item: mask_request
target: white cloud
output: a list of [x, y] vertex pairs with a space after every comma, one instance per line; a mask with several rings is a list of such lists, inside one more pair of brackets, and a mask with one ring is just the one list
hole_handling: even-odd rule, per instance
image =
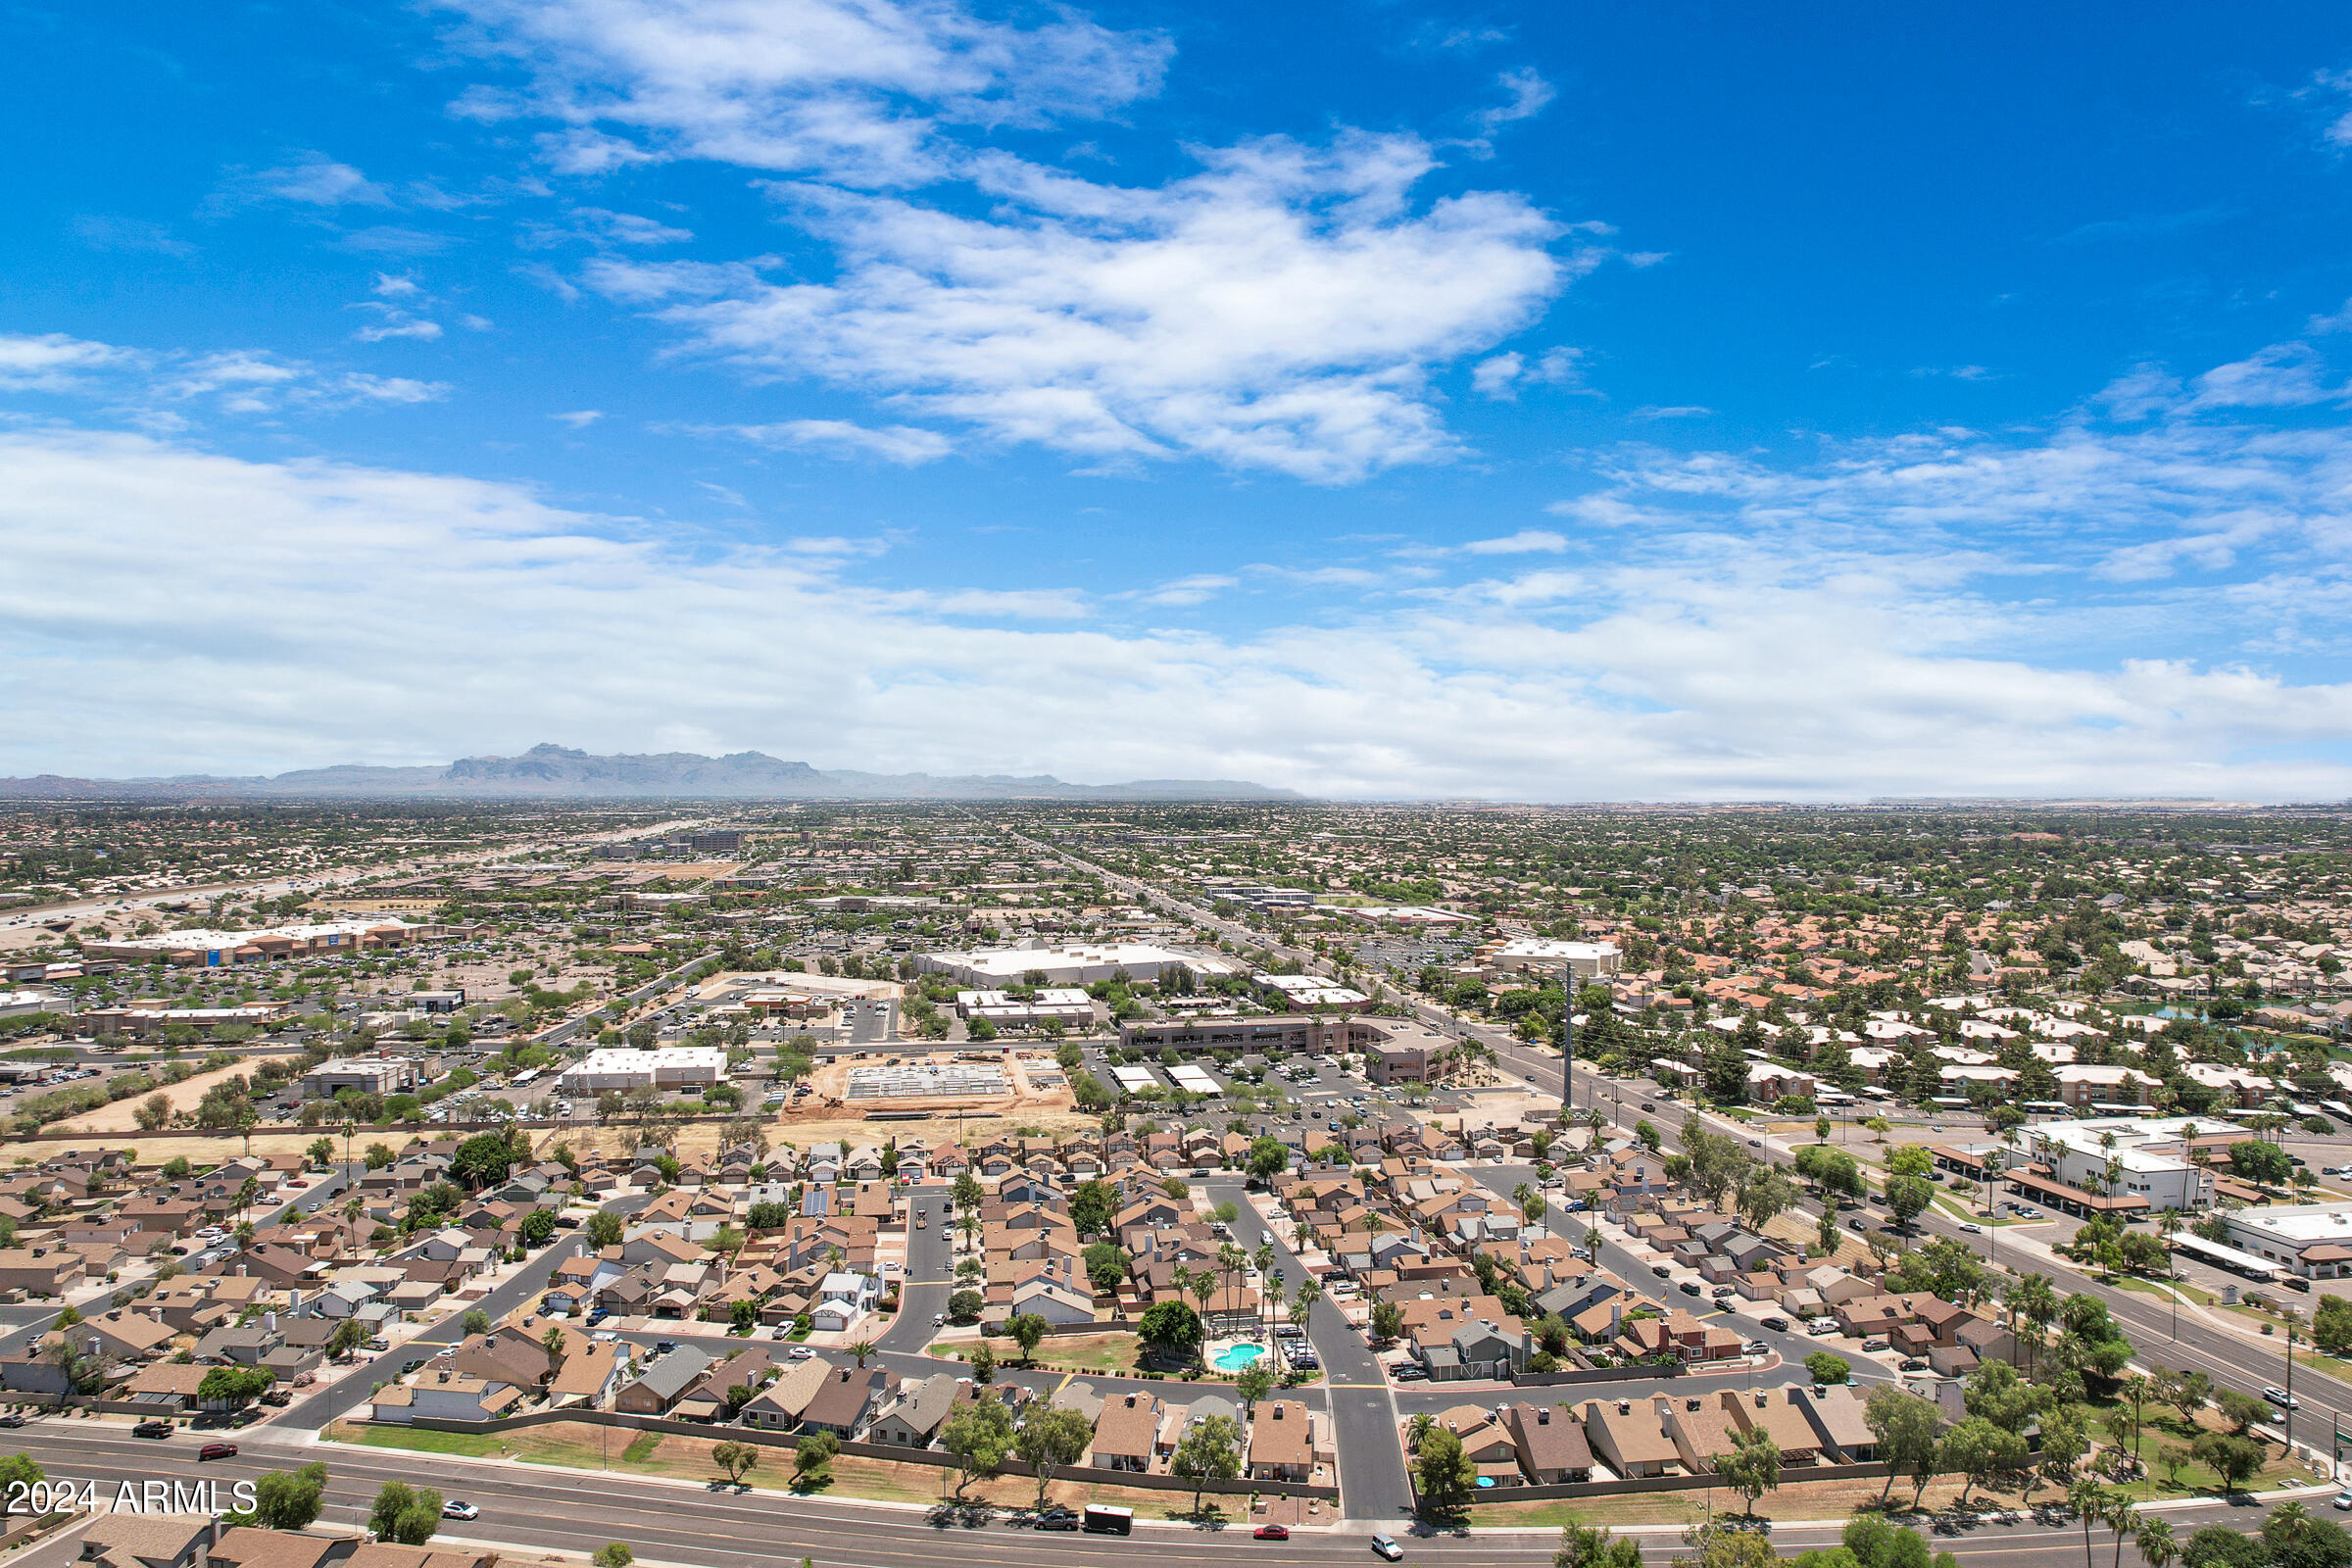
[[[807, 539], [800, 549], [666, 544], [626, 523], [563, 511], [515, 485], [318, 462], [253, 463], [136, 436], [39, 428], [0, 432], [1, 617], [0, 679], [19, 695], [6, 770], [122, 773], [447, 758], [552, 734], [597, 750], [643, 749], [649, 710], [710, 752], [752, 747], [846, 765], [1057, 772], [1074, 778], [1236, 775], [1326, 793], [1523, 798], [1818, 796], [2155, 792], [2304, 800], [2352, 793], [2352, 767], [2334, 759], [2352, 724], [2352, 689], [2216, 661], [2032, 657], [2060, 616], [1970, 589], [1987, 569], [1934, 542], [1931, 516], [2036, 511], [2102, 533], [2101, 504], [2230, 491], [2262, 470], [2300, 508], [2293, 579], [2249, 583], [2236, 609], [2302, 602], [2349, 548], [2318, 515], [2352, 466], [2345, 434], [2265, 447], [2258, 432], [2214, 430], [2206, 443], [2068, 435], [2027, 450], [1959, 443], [1852, 450], [1801, 473], [1626, 455], [1620, 484], [1664, 486], [1739, 530], [1696, 527], [1567, 573], [1549, 567], [1370, 614], [1322, 598], [1315, 622], [1238, 637], [1107, 630], [1068, 589], [887, 592], [860, 587], [854, 572], [882, 541]], [[2143, 602], [2149, 612], [2220, 622], [2222, 604], [2171, 597]], [[1880, 515], [1923, 540], [1893, 553], [1859, 520]]]
[[1172, 608], [1190, 607], [1205, 603], [1239, 584], [1239, 579], [1229, 575], [1199, 573], [1178, 578], [1131, 596], [1140, 603]]
[[805, 419], [766, 424], [694, 427], [695, 433], [728, 435], [765, 448], [809, 451], [844, 459], [869, 459], [909, 466], [935, 462], [954, 452], [954, 443], [938, 432], [906, 425], [872, 428], [842, 420]]
[[0, 391], [56, 391], [76, 388], [86, 372], [111, 369], [136, 363], [139, 358], [129, 350], [57, 333], [39, 334], [0, 334]]
[[566, 424], [575, 430], [584, 428], [605, 416], [603, 412], [598, 410], [581, 410], [551, 414], [549, 417]]
[[571, 209], [566, 224], [535, 223], [526, 228], [520, 242], [530, 247], [551, 247], [572, 242], [649, 247], [681, 243], [695, 238], [691, 230], [671, 226], [642, 216], [590, 207]]
[[1693, 418], [1711, 416], [1715, 412], [1709, 407], [1693, 405], [1644, 406], [1632, 411], [1636, 419], [1652, 420]]
[[443, 329], [437, 321], [414, 318], [404, 313], [392, 312], [373, 324], [357, 330], [352, 334], [355, 340], [363, 342], [378, 342], [395, 339], [438, 340], [443, 334]]
[[1531, 363], [1516, 350], [1492, 357], [1473, 368], [1472, 388], [1485, 397], [1515, 402], [1521, 385], [1566, 385], [1582, 391], [1580, 362], [1583, 351], [1555, 346]]
[[107, 400], [134, 421], [153, 427], [177, 428], [185, 424], [185, 406], [207, 400], [224, 414], [267, 416], [296, 409], [326, 413], [366, 405], [410, 404], [440, 399], [451, 390], [446, 383], [330, 370], [258, 350], [155, 353], [63, 336], [0, 334], [0, 393], [49, 393]]
[[1421, 392], [1427, 368], [1517, 329], [1590, 258], [1551, 255], [1555, 226], [1518, 197], [1475, 192], [1414, 208], [1409, 191], [1432, 167], [1427, 147], [1409, 138], [1349, 135], [1324, 150], [1276, 139], [1203, 154], [1206, 172], [1153, 191], [1099, 186], [1005, 161], [992, 169], [1002, 200], [1022, 215], [986, 222], [898, 201], [802, 185], [785, 191], [849, 258], [836, 284], [768, 284], [745, 268], [597, 262], [585, 273], [591, 285], [618, 300], [673, 299], [662, 316], [689, 332], [697, 349], [763, 373], [808, 373], [856, 389], [892, 393], [926, 415], [968, 420], [998, 439], [1041, 443], [1100, 463], [1194, 455], [1322, 482], [1348, 482], [1390, 465], [1443, 460], [1457, 450]]
[[348, 205], [392, 206], [391, 195], [357, 169], [314, 151], [304, 153], [291, 163], [263, 171], [234, 172], [224, 183], [221, 196], [233, 205], [274, 200], [323, 208]]
[[1553, 531], [1527, 529], [1508, 536], [1469, 542], [1461, 547], [1464, 552], [1473, 555], [1492, 555], [1564, 552], [1568, 542], [1565, 536]]
[[1170, 48], [1158, 33], [1118, 33], [1069, 15], [1031, 28], [983, 20], [950, 0], [708, 0], [692, 7], [662, 0], [456, 0], [471, 23], [456, 41], [481, 55], [514, 63], [529, 79], [522, 92], [476, 90], [461, 106], [483, 119], [549, 116], [567, 125], [540, 145], [562, 172], [594, 175], [632, 164], [685, 156], [778, 172], [815, 170], [863, 181], [894, 182], [930, 178], [953, 154], [937, 141], [939, 124], [1040, 125], [1065, 115], [1093, 116], [1154, 93]]
[[1482, 128], [1490, 134], [1504, 124], [1531, 118], [1539, 114], [1556, 98], [1556, 90], [1533, 68], [1502, 73], [1497, 79], [1499, 86], [1510, 96], [1507, 103], [1482, 111], [1477, 118]]

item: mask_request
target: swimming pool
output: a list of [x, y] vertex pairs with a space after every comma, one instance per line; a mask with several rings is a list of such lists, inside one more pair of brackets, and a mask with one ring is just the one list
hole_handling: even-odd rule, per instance
[[1247, 1370], [1265, 1353], [1264, 1347], [1248, 1344], [1237, 1344], [1228, 1347], [1216, 1355], [1210, 1363], [1217, 1369], [1232, 1372]]

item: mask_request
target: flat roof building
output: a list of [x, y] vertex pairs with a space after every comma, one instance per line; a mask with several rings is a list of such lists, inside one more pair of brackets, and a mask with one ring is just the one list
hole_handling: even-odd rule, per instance
[[727, 1080], [727, 1052], [719, 1047], [665, 1047], [655, 1050], [597, 1049], [559, 1076], [560, 1092], [567, 1095], [623, 1092], [643, 1088], [670, 1089], [710, 1086]]
[[1183, 966], [1198, 975], [1239, 974], [1240, 965], [1213, 955], [1197, 955], [1149, 944], [1113, 943], [1053, 947], [984, 949], [925, 955], [917, 959], [918, 971], [943, 973], [973, 989], [1000, 989], [1025, 983], [1056, 987], [1081, 987], [1110, 979], [1122, 972], [1134, 982], [1154, 982], [1164, 970]]

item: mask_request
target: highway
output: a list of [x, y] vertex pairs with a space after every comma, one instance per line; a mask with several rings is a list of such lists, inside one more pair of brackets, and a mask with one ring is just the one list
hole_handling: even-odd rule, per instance
[[[1287, 1543], [1253, 1542], [1239, 1528], [1141, 1525], [1135, 1538], [1040, 1535], [992, 1510], [876, 1506], [759, 1490], [740, 1494], [686, 1482], [556, 1469], [402, 1450], [318, 1449], [258, 1428], [236, 1435], [240, 1457], [199, 1465], [187, 1435], [159, 1443], [132, 1439], [121, 1424], [42, 1418], [18, 1435], [51, 1479], [96, 1480], [104, 1496], [122, 1480], [207, 1478], [222, 1485], [323, 1458], [330, 1470], [323, 1525], [360, 1526], [377, 1490], [388, 1480], [432, 1487], [482, 1509], [476, 1522], [444, 1522], [448, 1540], [585, 1554], [612, 1541], [627, 1542], [639, 1558], [712, 1568], [764, 1568], [805, 1555], [826, 1568], [932, 1568], [947, 1551], [975, 1568], [1012, 1568], [1048, 1562], [1061, 1568], [1102, 1568], [1149, 1554], [1154, 1562], [1224, 1563], [1238, 1553], [1266, 1564], [1369, 1563], [1364, 1521], [1330, 1531], [1299, 1531]], [[2045, 1568], [2050, 1552], [2082, 1550], [2082, 1531], [2062, 1515], [1936, 1529], [1933, 1543], [1976, 1568]], [[1551, 1530], [1466, 1534], [1399, 1524], [1384, 1527], [1405, 1545], [1407, 1559], [1470, 1568], [1546, 1568], [1557, 1539]], [[2253, 1530], [2266, 1510], [2257, 1503], [2162, 1509], [2180, 1537], [2204, 1522]], [[1784, 1552], [1836, 1542], [1836, 1526], [1777, 1528], [1773, 1544]], [[1634, 1532], [1649, 1560], [1660, 1563], [1680, 1549], [1679, 1531]], [[2098, 1528], [2092, 1541], [2101, 1553], [2111, 1550], [2108, 1532]]]

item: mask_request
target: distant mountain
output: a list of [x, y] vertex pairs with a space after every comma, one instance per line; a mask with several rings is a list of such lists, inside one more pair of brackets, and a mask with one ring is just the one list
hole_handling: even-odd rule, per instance
[[1296, 793], [1238, 780], [1150, 780], [1096, 786], [1071, 784], [1050, 776], [944, 776], [823, 770], [751, 751], [715, 758], [686, 753], [602, 756], [543, 743], [520, 756], [466, 758], [445, 766], [383, 767], [348, 764], [255, 777], [187, 776], [102, 781], [53, 775], [0, 779], [0, 800], [322, 799], [757, 799], [1172, 801], [1303, 799]]

